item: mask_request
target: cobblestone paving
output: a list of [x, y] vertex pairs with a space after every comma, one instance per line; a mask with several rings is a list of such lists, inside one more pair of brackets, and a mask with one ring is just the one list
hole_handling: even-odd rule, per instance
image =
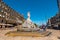
[[6, 36], [5, 33], [6, 33], [13, 30], [14, 31], [16, 31], [16, 29], [4, 29], [6, 30], [0, 29], [0, 40], [60, 40], [60, 39], [57, 38], [60, 37], [59, 34], [60, 36], [60, 30], [47, 29], [47, 31], [53, 32], [48, 36], [44, 37], [23, 37], [19, 36], [15, 37]]

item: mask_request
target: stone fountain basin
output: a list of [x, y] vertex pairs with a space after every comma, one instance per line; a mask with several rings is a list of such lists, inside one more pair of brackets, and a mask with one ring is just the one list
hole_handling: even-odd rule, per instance
[[27, 31], [25, 32], [29, 31], [28, 32], [36, 31], [40, 31], [40, 28], [21, 28], [17, 30], [22, 31]]
[[15, 31], [11, 31], [9, 32], [8, 32], [4, 35], [10, 36], [14, 36], [12, 37], [19, 36], [24, 36], [35, 37], [44, 37], [49, 35], [50, 34], [52, 33], [47, 31], [43, 32], [27, 32]]

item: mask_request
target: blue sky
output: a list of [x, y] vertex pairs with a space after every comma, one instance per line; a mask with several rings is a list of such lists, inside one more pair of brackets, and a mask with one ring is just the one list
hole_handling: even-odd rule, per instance
[[35, 23], [39, 25], [44, 24], [46, 24], [47, 20], [53, 16], [58, 12], [57, 1], [58, 0], [3, 0], [5, 3], [15, 10], [21, 14], [23, 14], [24, 18], [27, 18], [27, 12], [30, 11], [31, 16], [31, 20]]

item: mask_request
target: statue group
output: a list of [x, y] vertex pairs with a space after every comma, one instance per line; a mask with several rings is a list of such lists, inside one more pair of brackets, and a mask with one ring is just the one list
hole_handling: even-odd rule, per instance
[[19, 30], [22, 31], [20, 30], [27, 31], [34, 31], [41, 30], [39, 28], [35, 26], [35, 25], [30, 18], [30, 12], [28, 12], [27, 15], [28, 17], [22, 25], [18, 27]]

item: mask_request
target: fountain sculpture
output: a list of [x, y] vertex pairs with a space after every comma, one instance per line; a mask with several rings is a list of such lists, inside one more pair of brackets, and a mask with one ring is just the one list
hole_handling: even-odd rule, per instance
[[28, 12], [27, 16], [28, 16], [27, 20], [22, 24], [22, 27], [29, 28], [36, 28], [34, 24], [34, 22], [33, 24], [30, 18], [30, 12]]
[[18, 26], [18, 30], [23, 31], [36, 31], [41, 29], [37, 27], [36, 27], [34, 23], [31, 21], [30, 16], [30, 12], [28, 12], [27, 16], [28, 16], [27, 20], [20, 26], [20, 29]]
[[[30, 12], [28, 12], [28, 17], [26, 21], [21, 25], [20, 24], [17, 28], [17, 31], [11, 31], [7, 33], [6, 34], [6, 35], [13, 36], [29, 36], [36, 37], [40, 37], [45, 36], [49, 34], [49, 32], [44, 31], [46, 32], [41, 32], [39, 27], [36, 27], [34, 23], [31, 21], [30, 16]], [[44, 35], [44, 33], [45, 33], [45, 34]]]

